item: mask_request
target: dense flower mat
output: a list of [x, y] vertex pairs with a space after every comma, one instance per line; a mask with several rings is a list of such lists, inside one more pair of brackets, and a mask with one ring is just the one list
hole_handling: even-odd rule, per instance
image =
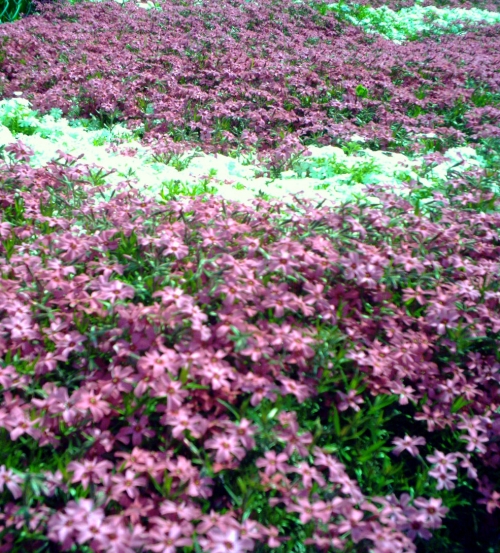
[[[420, 157], [431, 171], [453, 147], [473, 148], [482, 163], [467, 166], [462, 158], [446, 168], [444, 177], [423, 183], [418, 173], [406, 180], [410, 191], [403, 199], [366, 171], [365, 190], [381, 207], [360, 199], [331, 206], [298, 197], [294, 203], [260, 197], [242, 203], [209, 196], [148, 198], [126, 180], [118, 186], [106, 182], [107, 172], [60, 149], [56, 159], [37, 166], [34, 151], [21, 137], [46, 133], [28, 112], [1, 119], [16, 141], [3, 141], [0, 174], [0, 552], [158, 552], [328, 551], [389, 553], [498, 551], [500, 540], [500, 354], [500, 254], [498, 80], [499, 24], [465, 20], [453, 31], [423, 29], [399, 44], [373, 32], [373, 18], [361, 4], [333, 10], [318, 2], [168, 2], [149, 10], [113, 2], [43, 6], [38, 14], [1, 26], [0, 75], [3, 99], [24, 96], [41, 116], [54, 112], [87, 129], [122, 123], [165, 164], [194, 146], [213, 154], [252, 153], [275, 179], [295, 168], [307, 146], [332, 146], [352, 154], [354, 134], [371, 150]], [[448, 2], [446, 6], [496, 10], [492, 4]], [[386, 6], [396, 11], [406, 6], [393, 2]]]

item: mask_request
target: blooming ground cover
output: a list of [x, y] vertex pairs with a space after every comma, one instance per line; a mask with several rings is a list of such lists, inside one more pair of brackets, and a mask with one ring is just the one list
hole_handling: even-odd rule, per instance
[[498, 552], [500, 548], [500, 248], [499, 9], [492, 2], [371, 2], [326, 4], [318, 1], [167, 0], [143, 5], [83, 1], [39, 5], [35, 13], [0, 26], [0, 449], [0, 552], [220, 553], [261, 552]]

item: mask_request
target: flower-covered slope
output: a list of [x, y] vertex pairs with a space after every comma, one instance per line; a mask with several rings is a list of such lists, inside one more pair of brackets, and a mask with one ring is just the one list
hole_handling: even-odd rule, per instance
[[[146, 553], [340, 552], [361, 553], [497, 553], [500, 540], [500, 356], [500, 259], [498, 63], [499, 28], [492, 3], [432, 2], [438, 10], [466, 9], [462, 23], [440, 11], [428, 9], [417, 34], [409, 14], [423, 14], [425, 6], [406, 1], [334, 4], [280, 0], [191, 2], [170, 0], [151, 6], [90, 2], [44, 7], [39, 13], [0, 27], [0, 147], [0, 553]], [[383, 36], [384, 16], [404, 37]], [[473, 8], [489, 11], [478, 26]]]

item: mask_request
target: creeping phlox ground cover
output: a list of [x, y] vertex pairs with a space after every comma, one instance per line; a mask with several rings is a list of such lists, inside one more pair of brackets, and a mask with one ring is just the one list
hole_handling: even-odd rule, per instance
[[306, 552], [498, 552], [500, 547], [500, 236], [499, 41], [498, 7], [484, 2], [403, 2], [339, 3], [275, 1], [166, 0], [155, 4], [72, 2], [38, 7], [35, 14], [0, 26], [0, 553], [45, 552], [175, 553]]

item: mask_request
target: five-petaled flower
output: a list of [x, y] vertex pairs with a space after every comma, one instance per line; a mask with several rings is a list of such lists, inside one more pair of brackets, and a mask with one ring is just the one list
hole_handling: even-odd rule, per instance
[[400, 455], [404, 451], [408, 451], [415, 458], [419, 453], [417, 446], [422, 446], [426, 444], [426, 440], [422, 437], [417, 437], [415, 436], [411, 437], [407, 435], [403, 438], [395, 438], [391, 441], [397, 446], [391, 452], [396, 455]]

